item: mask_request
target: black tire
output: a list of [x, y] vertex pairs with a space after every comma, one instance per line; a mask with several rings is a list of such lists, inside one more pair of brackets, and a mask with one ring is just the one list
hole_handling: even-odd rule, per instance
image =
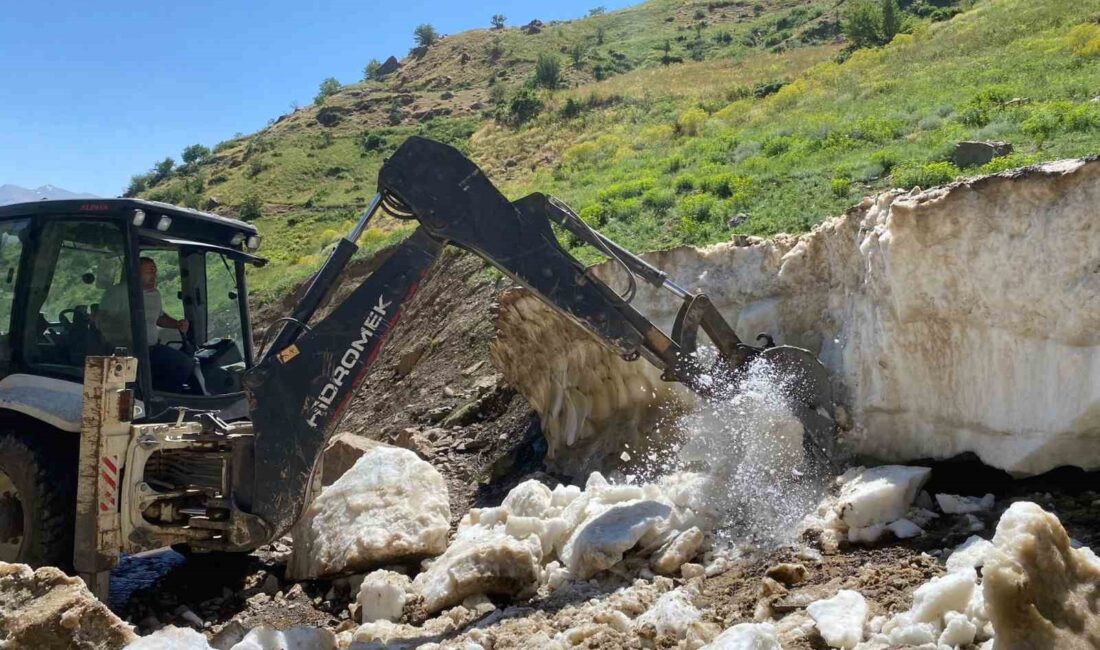
[[79, 434], [60, 432], [45, 426], [35, 430], [17, 431], [10, 429], [0, 429], [0, 470], [10, 479], [17, 491], [23, 514], [22, 542], [13, 561], [29, 564], [34, 567], [54, 566], [69, 572], [72, 568], [74, 535], [76, 483]]

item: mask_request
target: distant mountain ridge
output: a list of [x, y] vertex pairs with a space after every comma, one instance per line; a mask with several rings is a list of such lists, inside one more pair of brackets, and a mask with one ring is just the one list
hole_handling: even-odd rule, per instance
[[74, 192], [48, 184], [34, 189], [29, 189], [11, 184], [0, 185], [0, 205], [51, 199], [68, 199], [97, 198], [94, 194]]

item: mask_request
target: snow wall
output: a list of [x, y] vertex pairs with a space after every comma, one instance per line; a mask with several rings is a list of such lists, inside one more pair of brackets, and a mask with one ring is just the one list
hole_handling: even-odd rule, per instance
[[[814, 351], [830, 371], [838, 398], [851, 415], [851, 429], [842, 433], [842, 443], [853, 452], [893, 462], [975, 453], [986, 463], [1021, 476], [1067, 465], [1100, 470], [1100, 160], [1094, 158], [1053, 163], [929, 190], [887, 191], [798, 237], [781, 235], [769, 240], [743, 237], [706, 248], [684, 247], [644, 256], [683, 286], [706, 292], [747, 343], [764, 331], [780, 342]], [[540, 416], [549, 444], [548, 462], [560, 471], [577, 476], [614, 463], [627, 445], [634, 456], [660, 441], [652, 431], [663, 413], [688, 405], [692, 399], [683, 388], [660, 381], [658, 371], [642, 361], [624, 362], [576, 325], [555, 314], [523, 289], [513, 289], [501, 297], [492, 359], [505, 378], [523, 393]], [[669, 332], [679, 303], [672, 295], [640, 283], [634, 306]], [[619, 268], [604, 263], [595, 272], [613, 287], [627, 286]]]

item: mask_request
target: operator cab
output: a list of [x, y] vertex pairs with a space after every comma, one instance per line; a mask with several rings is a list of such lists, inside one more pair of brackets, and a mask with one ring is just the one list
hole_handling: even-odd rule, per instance
[[[245, 264], [263, 265], [266, 261], [251, 254], [260, 244], [256, 228], [238, 220], [161, 203], [133, 199], [73, 200], [41, 201], [0, 207], [0, 407], [14, 408], [64, 429], [71, 429], [78, 402], [86, 355], [110, 354], [121, 349], [139, 359], [136, 417], [153, 421], [175, 419], [174, 406], [219, 411], [226, 420], [247, 416], [240, 378], [254, 362], [245, 281]], [[66, 405], [50, 404], [63, 394], [71, 396]], [[155, 267], [155, 280], [150, 284], [149, 275], [149, 266]], [[79, 431], [79, 409], [74, 424]]]

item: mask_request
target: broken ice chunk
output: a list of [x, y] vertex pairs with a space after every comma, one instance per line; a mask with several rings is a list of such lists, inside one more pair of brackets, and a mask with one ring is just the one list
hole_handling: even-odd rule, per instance
[[709, 644], [705, 646], [700, 650], [782, 650], [773, 625], [769, 623], [741, 623], [728, 629], [723, 632]]
[[842, 487], [837, 504], [840, 519], [851, 528], [859, 528], [888, 523], [904, 517], [918, 490], [929, 478], [931, 469], [923, 467], [889, 465], [866, 469], [854, 475]]
[[988, 553], [994, 547], [991, 542], [978, 536], [971, 536], [954, 550], [946, 562], [946, 567], [949, 572], [964, 571], [972, 570], [982, 566]]
[[868, 609], [865, 599], [860, 593], [850, 590], [841, 590], [833, 597], [811, 603], [807, 608], [807, 612], [814, 620], [820, 634], [830, 647], [851, 650], [862, 640], [864, 624]]

